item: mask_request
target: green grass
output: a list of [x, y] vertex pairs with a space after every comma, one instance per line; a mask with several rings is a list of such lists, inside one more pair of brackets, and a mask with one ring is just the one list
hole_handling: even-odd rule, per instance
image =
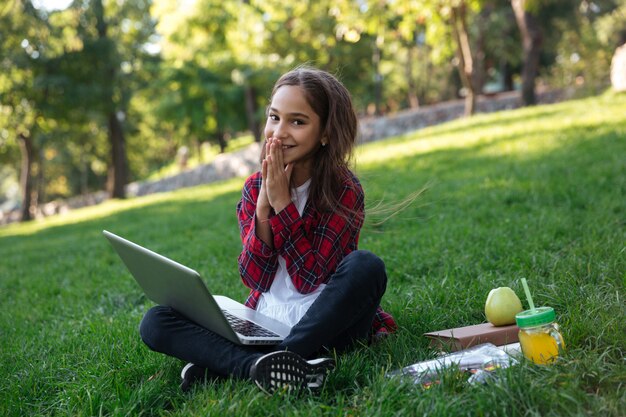
[[[116, 201], [28, 224], [0, 228], [0, 416], [69, 415], [175, 415], [411, 416], [416, 415], [454, 416], [465, 415], [532, 416], [569, 415], [622, 416], [626, 407], [626, 308], [624, 288], [626, 279], [626, 95], [605, 94], [599, 97], [488, 115], [476, 116], [360, 148], [356, 166], [368, 197], [368, 207], [391, 206], [427, 185], [427, 189], [412, 205], [380, 225], [385, 210], [373, 209], [362, 234], [361, 247], [376, 252], [385, 260], [390, 281], [382, 305], [397, 318], [401, 330], [381, 343], [343, 355], [320, 397], [267, 397], [249, 383], [231, 380], [198, 387], [186, 395], [178, 391], [180, 361], [150, 352], [139, 339], [137, 325], [150, 305], [100, 232], [107, 228], [199, 270], [215, 292], [243, 300], [247, 292], [238, 278], [236, 260], [240, 246], [234, 209], [243, 179], [124, 201]], [[484, 301], [491, 287], [510, 286], [522, 297], [521, 277], [527, 277], [536, 304], [555, 307], [568, 349], [556, 365], [541, 368], [525, 362], [501, 372], [495, 382], [471, 387], [451, 372], [445, 373], [443, 383], [427, 390], [384, 377], [386, 372], [433, 356], [423, 332], [482, 322]]]

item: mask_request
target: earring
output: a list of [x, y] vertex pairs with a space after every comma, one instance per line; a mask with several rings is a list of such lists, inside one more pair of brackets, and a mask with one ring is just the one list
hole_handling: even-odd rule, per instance
[[324, 143], [323, 141], [321, 144], [322, 147], [325, 147], [326, 145], [325, 141]]

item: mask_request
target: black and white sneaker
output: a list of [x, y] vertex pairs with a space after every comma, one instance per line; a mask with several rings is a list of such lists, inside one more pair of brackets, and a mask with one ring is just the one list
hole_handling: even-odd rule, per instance
[[335, 366], [335, 361], [331, 358], [323, 358], [307, 361], [294, 352], [284, 351], [277, 351], [261, 356], [252, 366], [250, 372], [250, 377], [262, 391], [270, 395], [277, 391], [289, 391], [300, 392], [306, 389], [316, 392], [322, 387], [326, 376]]
[[194, 384], [201, 382], [206, 382], [210, 378], [212, 374], [206, 369], [192, 363], [187, 363], [181, 372], [181, 377], [182, 381], [180, 385], [181, 390], [185, 392], [189, 391]]

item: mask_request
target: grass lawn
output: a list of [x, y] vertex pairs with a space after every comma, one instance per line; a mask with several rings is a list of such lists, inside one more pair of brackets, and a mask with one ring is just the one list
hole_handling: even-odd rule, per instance
[[[279, 415], [307, 416], [468, 415], [533, 416], [568, 415], [623, 416], [626, 409], [626, 274], [626, 95], [605, 94], [599, 97], [473, 117], [362, 147], [357, 156], [357, 173], [361, 178], [372, 210], [362, 234], [360, 247], [378, 253], [388, 265], [389, 285], [382, 306], [396, 317], [401, 330], [381, 343], [344, 355], [319, 397], [266, 396], [248, 382], [228, 380], [198, 387], [186, 395], [178, 390], [181, 362], [149, 351], [138, 338], [137, 326], [144, 312], [151, 306], [100, 232], [109, 229], [200, 271], [213, 291], [243, 300], [247, 293], [238, 276], [236, 262], [240, 247], [235, 211], [243, 179], [128, 200], [111, 202], [40, 221], [0, 228], [0, 416], [71, 415], [266, 416]], [[483, 305], [491, 287], [511, 286], [525, 303], [520, 278], [528, 279], [536, 305], [554, 306], [567, 346], [567, 353], [553, 366], [539, 367], [526, 362], [499, 372], [497, 379], [485, 385], [469, 385], [455, 372], [445, 372], [441, 383], [428, 389], [385, 377], [385, 372], [434, 357], [423, 332], [484, 322]], [[427, 190], [409, 207], [388, 219], [384, 210], [425, 186]]]

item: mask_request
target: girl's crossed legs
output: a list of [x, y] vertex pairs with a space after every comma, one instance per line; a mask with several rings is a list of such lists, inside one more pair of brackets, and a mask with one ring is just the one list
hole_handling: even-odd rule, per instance
[[[291, 356], [287, 355], [285, 359], [293, 360], [294, 353], [306, 359], [325, 351], [343, 352], [358, 341], [369, 342], [372, 322], [386, 288], [387, 278], [383, 261], [371, 252], [358, 250], [351, 253], [344, 258], [320, 295], [282, 343], [276, 346], [266, 347], [236, 345], [216, 334], [197, 325], [168, 307], [156, 306], [147, 312], [140, 325], [140, 333], [143, 340], [150, 349], [189, 362], [207, 370], [209, 374], [220, 377], [251, 378], [251, 372], [269, 352], [292, 351]], [[273, 360], [281, 360], [275, 354]], [[323, 371], [328, 370], [326, 361]]]

